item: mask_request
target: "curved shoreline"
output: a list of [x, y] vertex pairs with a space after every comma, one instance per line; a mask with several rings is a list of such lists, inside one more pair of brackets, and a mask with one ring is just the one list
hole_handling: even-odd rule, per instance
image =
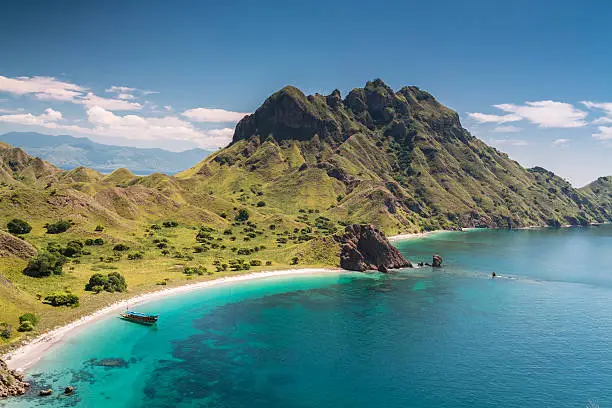
[[84, 327], [124, 308], [127, 301], [132, 305], [141, 304], [160, 299], [167, 296], [172, 296], [183, 293], [210, 287], [239, 282], [265, 278], [298, 275], [313, 275], [323, 273], [340, 273], [344, 270], [337, 268], [305, 268], [303, 269], [292, 269], [258, 272], [221, 278], [179, 286], [147, 293], [116, 302], [68, 324], [51, 330], [42, 334], [16, 349], [2, 356], [9, 368], [23, 372], [38, 362], [49, 349], [61, 343], [65, 336], [71, 334]]

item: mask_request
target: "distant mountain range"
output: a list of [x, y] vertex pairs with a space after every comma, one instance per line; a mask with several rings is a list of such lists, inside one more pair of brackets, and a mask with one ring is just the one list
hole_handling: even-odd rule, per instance
[[81, 166], [88, 167], [103, 173], [109, 173], [120, 168], [126, 168], [137, 174], [144, 175], [158, 172], [173, 174], [186, 169], [194, 165], [213, 152], [212, 151], [196, 148], [181, 152], [173, 152], [156, 148], [140, 148], [102, 144], [94, 142], [87, 138], [79, 138], [66, 135], [55, 136], [29, 132], [11, 132], [0, 136], [0, 140], [15, 147], [21, 148], [30, 155], [39, 157], [62, 169], [69, 170]]

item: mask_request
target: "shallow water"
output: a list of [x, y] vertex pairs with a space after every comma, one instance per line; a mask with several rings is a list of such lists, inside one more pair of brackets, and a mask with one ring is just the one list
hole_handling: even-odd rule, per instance
[[[12, 399], [6, 406], [182, 407], [584, 407], [588, 400], [597, 400], [602, 407], [612, 406], [612, 232], [611, 226], [595, 228], [525, 231], [478, 231], [463, 233], [442, 233], [396, 244], [412, 261], [429, 260], [434, 252], [443, 255], [446, 265], [440, 271], [427, 268], [405, 270], [396, 275], [356, 274], [265, 279], [208, 289], [143, 305], [139, 310], [162, 312], [158, 328], [147, 328], [110, 317], [91, 326], [51, 352], [31, 370], [31, 380], [39, 386], [51, 386], [57, 391], [70, 383], [78, 391], [70, 397]], [[502, 278], [490, 279], [493, 270]]]

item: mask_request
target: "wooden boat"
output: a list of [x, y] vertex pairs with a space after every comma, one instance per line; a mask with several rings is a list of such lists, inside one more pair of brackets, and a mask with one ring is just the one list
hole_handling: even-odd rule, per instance
[[120, 313], [120, 316], [122, 319], [137, 323], [147, 325], [152, 325], [156, 323], [160, 315], [147, 314], [130, 311], [129, 310], [123, 313]]

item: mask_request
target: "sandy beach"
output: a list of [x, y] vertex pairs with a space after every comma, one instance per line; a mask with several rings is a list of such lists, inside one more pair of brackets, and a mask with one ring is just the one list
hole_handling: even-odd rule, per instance
[[9, 368], [21, 371], [25, 371], [41, 359], [49, 349], [61, 343], [68, 334], [72, 334], [92, 323], [101, 319], [112, 313], [116, 313], [124, 309], [127, 301], [132, 306], [159, 299], [165, 297], [216, 286], [257, 279], [295, 275], [310, 275], [322, 273], [339, 273], [341, 269], [325, 268], [304, 268], [273, 271], [265, 271], [222, 278], [180, 286], [143, 294], [130, 299], [117, 302], [80, 319], [42, 334], [26, 344], [8, 353], [2, 357], [6, 362]]
[[401, 234], [388, 237], [389, 242], [394, 242], [403, 240], [420, 238], [435, 234], [441, 232], [445, 231], [443, 230], [437, 230], [435, 231], [431, 231], [419, 233], [413, 233]]

